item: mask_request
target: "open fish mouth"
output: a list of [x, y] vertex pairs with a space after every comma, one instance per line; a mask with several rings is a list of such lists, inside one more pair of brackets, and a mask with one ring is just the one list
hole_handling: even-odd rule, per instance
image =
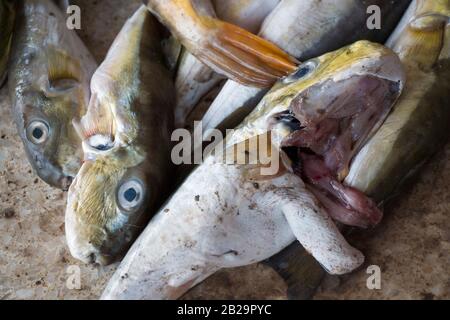
[[292, 170], [304, 180], [308, 187], [334, 219], [344, 224], [366, 228], [377, 225], [382, 220], [382, 213], [374, 202], [357, 189], [343, 185], [341, 181], [347, 176], [352, 158], [379, 127], [389, 112], [392, 106], [398, 97], [401, 90], [401, 83], [370, 74], [366, 75], [356, 75], [343, 80], [335, 81], [331, 79], [315, 85], [302, 92], [293, 99], [288, 110], [275, 116], [278, 120], [288, 125], [292, 132], [282, 140], [281, 147], [292, 162]]

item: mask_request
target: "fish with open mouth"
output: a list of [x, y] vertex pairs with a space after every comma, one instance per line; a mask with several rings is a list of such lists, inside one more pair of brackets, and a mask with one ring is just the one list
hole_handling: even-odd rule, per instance
[[[384, 204], [399, 193], [401, 186], [411, 180], [426, 161], [442, 147], [449, 137], [447, 128], [450, 121], [450, 109], [446, 106], [450, 96], [450, 34], [449, 30], [450, 4], [449, 0], [431, 1], [413, 0], [402, 20], [385, 44], [398, 54], [406, 70], [406, 84], [403, 94], [382, 126], [354, 158], [344, 184], [356, 188], [369, 196], [377, 203]], [[276, 260], [272, 258], [269, 264], [275, 267], [288, 281], [291, 286], [289, 290], [292, 297], [309, 297], [316, 289], [324, 272], [299, 245], [293, 244]], [[300, 261], [304, 266], [299, 266]]]
[[6, 77], [6, 71], [10, 49], [15, 15], [15, 9], [12, 1], [6, 0], [0, 0], [0, 87], [3, 84]]
[[80, 139], [72, 125], [72, 120], [84, 114], [90, 97], [89, 81], [97, 66], [95, 61], [75, 32], [67, 28], [65, 16], [54, 2], [47, 0], [24, 0], [17, 3], [17, 18], [11, 53], [8, 84], [15, 121], [29, 160], [39, 177], [52, 186], [67, 190], [73, 178], [80, 168], [83, 156]]
[[[186, 123], [186, 119], [196, 106], [199, 101], [221, 82], [225, 78], [221, 75], [216, 73], [186, 50], [184, 50], [179, 59], [178, 65], [178, 69], [175, 83], [177, 92], [177, 105], [175, 109], [175, 123], [176, 127], [183, 127]], [[220, 0], [206, 0], [198, 1], [194, 3], [197, 6], [202, 5], [206, 14], [212, 17], [216, 16], [222, 20], [233, 24], [253, 33], [257, 33], [265, 17], [273, 10], [280, 0], [230, 0], [226, 1]]]
[[[246, 163], [224, 162], [223, 153], [213, 153], [192, 173], [152, 220], [127, 254], [102, 295], [102, 299], [175, 299], [206, 278], [220, 269], [241, 266], [264, 260], [286, 247], [296, 239], [332, 274], [341, 274], [349, 272], [360, 266], [364, 259], [362, 253], [348, 244], [325, 209], [320, 204], [308, 186], [312, 187], [331, 199], [332, 206], [352, 213], [355, 219], [344, 219], [338, 214], [335, 219], [353, 224], [376, 223], [382, 217], [372, 201], [356, 190], [342, 186], [336, 177], [348, 167], [348, 161], [381, 123], [400, 94], [403, 87], [404, 71], [397, 56], [382, 45], [362, 41], [306, 62], [291, 75], [281, 81], [268, 93], [255, 110], [234, 133], [227, 137], [225, 154], [231, 153], [244, 158], [253, 157], [260, 152], [251, 147], [250, 141], [269, 136], [265, 143], [271, 146], [270, 158], [283, 160], [279, 169], [264, 176], [261, 170], [266, 162]], [[308, 163], [310, 157], [317, 159], [317, 171], [314, 163]], [[306, 186], [299, 175], [309, 180]]]
[[273, 44], [241, 28], [213, 17], [200, 6], [198, 0], [146, 0], [147, 6], [152, 13], [161, 21], [184, 46], [193, 55], [216, 72], [243, 84], [258, 87], [270, 87], [281, 77], [285, 76], [296, 69], [297, 61]]
[[87, 263], [109, 264], [120, 258], [146, 224], [152, 213], [156, 211], [168, 190], [171, 175], [170, 168], [170, 136], [173, 120], [173, 85], [170, 74], [165, 65], [161, 45], [161, 27], [145, 7], [141, 6], [126, 23], [115, 40], [104, 61], [93, 75], [91, 85], [92, 97], [89, 104], [87, 113], [75, 125], [82, 138], [85, 160], [78, 174], [70, 187], [67, 204], [65, 226], [68, 245], [71, 253], [74, 257]]
[[[366, 1], [354, 0], [337, 1], [333, 0], [282, 0], [265, 20], [258, 35], [272, 42], [300, 61], [305, 61], [350, 44], [358, 40], [367, 40], [384, 43], [396, 26], [411, 0], [370, 0]], [[210, 129], [218, 129], [223, 130], [235, 127], [253, 110], [267, 91], [262, 89], [245, 86], [230, 80], [226, 82], [223, 88], [203, 117], [202, 125], [206, 140]], [[378, 6], [382, 20], [381, 28], [370, 29], [367, 24], [369, 18], [368, 7], [374, 5]]]

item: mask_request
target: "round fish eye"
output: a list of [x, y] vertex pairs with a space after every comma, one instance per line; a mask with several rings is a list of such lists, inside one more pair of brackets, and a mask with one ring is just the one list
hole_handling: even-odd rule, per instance
[[26, 130], [26, 135], [28, 140], [32, 143], [36, 145], [38, 145], [42, 144], [46, 142], [49, 136], [49, 129], [48, 124], [44, 121], [39, 120], [35, 120], [29, 124]]
[[99, 151], [105, 151], [109, 150], [114, 147], [114, 142], [112, 138], [109, 136], [98, 134], [90, 137], [87, 142], [90, 147]]
[[141, 205], [145, 197], [144, 190], [142, 183], [139, 180], [133, 179], [125, 182], [120, 186], [118, 192], [117, 196], [119, 205], [122, 208], [126, 211], [134, 211], [138, 209]]
[[293, 82], [297, 80], [301, 79], [307, 76], [308, 75], [315, 69], [316, 65], [313, 61], [309, 61], [300, 65], [298, 69], [292, 74], [285, 78], [285, 82]]

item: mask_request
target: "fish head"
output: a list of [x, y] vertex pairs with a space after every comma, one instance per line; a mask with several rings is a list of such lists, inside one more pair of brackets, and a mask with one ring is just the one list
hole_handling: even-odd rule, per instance
[[341, 49], [302, 63], [294, 73], [279, 81], [260, 103], [253, 113], [246, 119], [238, 132], [244, 132], [243, 139], [271, 131], [272, 141], [278, 149], [294, 146], [309, 149], [323, 157], [327, 157], [334, 170], [341, 174], [345, 173], [350, 158], [382, 123], [402, 90], [405, 78], [403, 67], [397, 55], [392, 51], [384, 46], [366, 41], [360, 41]]
[[27, 154], [31, 164], [40, 178], [51, 185], [66, 191], [81, 165], [83, 155], [80, 138], [72, 125], [72, 119], [80, 116], [86, 109], [89, 92], [87, 82], [83, 85], [80, 62], [72, 58], [67, 54], [56, 48], [50, 48], [44, 52], [30, 50], [20, 57], [16, 63], [19, 66], [11, 82], [16, 120], [17, 126]]
[[78, 121], [74, 121], [74, 126], [81, 136], [85, 161], [69, 189], [65, 224], [67, 241], [72, 256], [86, 263], [93, 263], [107, 265], [121, 258], [143, 228], [149, 217], [147, 213], [156, 201], [156, 190], [152, 190], [157, 180], [156, 168], [153, 164], [150, 153], [135, 139], [146, 139], [145, 132], [140, 132], [133, 112], [115, 113], [117, 106], [127, 106], [126, 110], [136, 107], [137, 99], [121, 99], [116, 95], [117, 81], [103, 74], [101, 66], [94, 76], [92, 82], [95, 86], [102, 82], [102, 91], [94, 89], [88, 108], [88, 112]]
[[123, 151], [119, 150], [112, 156], [98, 157], [94, 160], [85, 161], [70, 188], [69, 192], [65, 226], [68, 245], [72, 255], [76, 258], [86, 263], [96, 263], [102, 265], [107, 265], [121, 258], [143, 228], [148, 220], [147, 210], [157, 200], [155, 196], [157, 190], [151, 190], [151, 183], [153, 176], [148, 163], [139, 161], [135, 164], [131, 163], [126, 159], [129, 155], [119, 154]]

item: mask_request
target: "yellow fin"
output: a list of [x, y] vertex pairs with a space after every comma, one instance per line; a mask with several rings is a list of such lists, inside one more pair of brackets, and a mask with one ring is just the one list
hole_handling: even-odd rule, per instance
[[74, 59], [67, 53], [54, 47], [49, 47], [46, 52], [48, 69], [48, 76], [51, 83], [59, 80], [68, 79], [79, 81], [81, 81], [81, 66], [79, 61]]

